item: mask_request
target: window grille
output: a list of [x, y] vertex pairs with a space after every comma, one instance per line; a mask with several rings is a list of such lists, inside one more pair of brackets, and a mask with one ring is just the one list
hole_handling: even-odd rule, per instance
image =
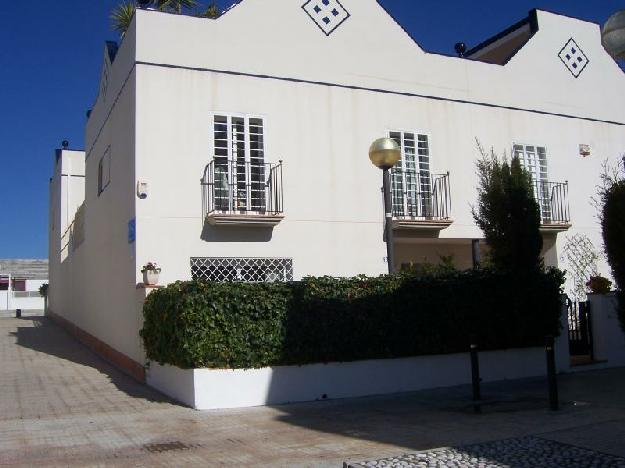
[[194, 280], [202, 281], [221, 282], [260, 282], [293, 281], [293, 260], [285, 258], [232, 258], [224, 257], [202, 258], [195, 257], [190, 260], [192, 276]]

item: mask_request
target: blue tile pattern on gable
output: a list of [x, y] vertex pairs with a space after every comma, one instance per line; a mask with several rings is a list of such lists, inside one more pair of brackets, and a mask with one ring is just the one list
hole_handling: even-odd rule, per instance
[[561, 50], [558, 56], [574, 78], [578, 78], [590, 62], [588, 58], [573, 38], [570, 38]]
[[319, 28], [328, 36], [333, 32], [346, 20], [350, 17], [349, 13], [338, 0], [307, 0], [302, 7], [303, 9]]

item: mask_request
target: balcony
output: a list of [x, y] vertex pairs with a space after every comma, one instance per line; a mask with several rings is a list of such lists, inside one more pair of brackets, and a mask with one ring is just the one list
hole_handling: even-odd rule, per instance
[[265, 163], [228, 160], [224, 158], [216, 158], [206, 166], [201, 182], [203, 219], [212, 225], [272, 227], [278, 224], [283, 218], [283, 203], [282, 162], [277, 163]]
[[416, 171], [392, 169], [393, 228], [399, 230], [415, 230], [437, 232], [450, 226], [453, 222], [450, 216], [451, 208], [449, 173], [443, 174], [424, 175]]
[[534, 193], [540, 209], [541, 219], [541, 225], [540, 230], [544, 233], [556, 233], [568, 230], [571, 226], [568, 196], [568, 182], [535, 181], [534, 184]]

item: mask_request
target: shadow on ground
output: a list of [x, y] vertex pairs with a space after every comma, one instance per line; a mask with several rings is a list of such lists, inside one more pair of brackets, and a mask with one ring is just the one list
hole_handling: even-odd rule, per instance
[[138, 382], [101, 358], [47, 317], [41, 316], [37, 317], [24, 317], [16, 319], [24, 322], [26, 326], [18, 326], [15, 332], [9, 333], [16, 338], [17, 345], [31, 350], [60, 358], [83, 366], [87, 366], [105, 375], [110, 382], [123, 393], [134, 398], [140, 398], [153, 402], [173, 402], [167, 397], [145, 385]]
[[[345, 437], [364, 439], [381, 445], [380, 451], [371, 459], [444, 447], [460, 447], [457, 452], [467, 454], [470, 460], [484, 455], [493, 462], [514, 468], [522, 464], [512, 464], [508, 448], [473, 453], [473, 448], [466, 445], [545, 434], [556, 440], [563, 431], [577, 431], [576, 437], [564, 438], [563, 443], [594, 449], [591, 432], [603, 426], [606, 421], [625, 420], [625, 369], [613, 369], [582, 374], [560, 376], [561, 409], [557, 412], [550, 411], [546, 378], [536, 378], [484, 384], [481, 413], [475, 413], [470, 386], [430, 390], [400, 395], [275, 406], [282, 413], [278, 419], [288, 425], [301, 427], [324, 433], [338, 434]], [[603, 452], [621, 456], [621, 449], [615, 435], [610, 443], [607, 436], [603, 436], [607, 443], [600, 448]], [[346, 454], [346, 460], [364, 460], [369, 454]]]

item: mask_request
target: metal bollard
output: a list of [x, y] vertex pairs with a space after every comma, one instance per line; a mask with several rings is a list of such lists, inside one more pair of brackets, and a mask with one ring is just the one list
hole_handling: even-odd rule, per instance
[[478, 347], [476, 338], [472, 337], [471, 341], [470, 350], [470, 354], [472, 374], [472, 385], [473, 393], [474, 409], [475, 413], [481, 413], [482, 409], [480, 404], [481, 396], [481, 389], [480, 384], [481, 380], [480, 375], [479, 362]]
[[559, 403], [557, 383], [556, 366], [555, 359], [554, 340], [554, 336], [547, 336], [545, 340], [546, 344], [545, 351], [546, 349], [547, 369], [547, 374], [549, 393], [550, 407], [552, 411], [557, 411], [559, 408]]
[[479, 363], [478, 348], [477, 344], [473, 343], [470, 346], [471, 365], [472, 371], [472, 378], [473, 396], [473, 400], [476, 401], [481, 400], [480, 375]]
[[20, 309], [16, 309], [15, 314], [16, 318], [21, 318], [22, 314], [22, 310]]

